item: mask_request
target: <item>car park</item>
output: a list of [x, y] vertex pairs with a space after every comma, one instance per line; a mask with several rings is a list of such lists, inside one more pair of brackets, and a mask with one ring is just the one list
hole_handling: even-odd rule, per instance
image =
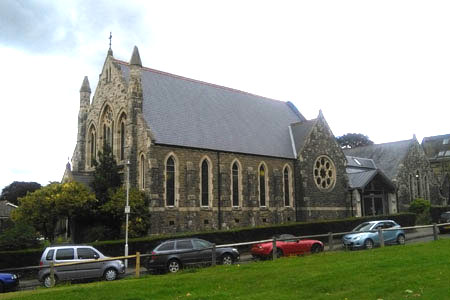
[[[290, 234], [283, 234], [275, 237], [276, 241], [276, 253], [277, 257], [295, 255], [301, 255], [307, 253], [314, 253], [323, 252], [324, 246], [322, 242], [318, 240], [304, 239], [299, 239], [294, 236]], [[251, 249], [251, 253], [254, 258], [264, 259], [272, 257], [273, 253], [273, 242], [262, 243], [254, 244]]]
[[8, 273], [0, 273], [0, 293], [17, 290], [19, 285], [19, 279], [17, 275], [16, 274]]
[[[194, 265], [211, 264], [212, 260], [212, 256], [213, 244], [205, 240], [196, 238], [188, 238], [186, 239], [167, 240], [158, 245], [151, 253], [151, 255], [146, 264], [146, 268], [150, 270], [169, 271], [167, 272], [175, 273], [187, 266]], [[219, 247], [215, 249], [216, 262], [222, 264], [231, 264], [239, 260], [240, 254], [236, 248], [228, 247]]]
[[92, 246], [84, 245], [66, 245], [62, 246], [55, 246], [47, 247], [42, 254], [40, 261], [40, 269], [38, 275], [38, 279], [46, 287], [51, 287], [52, 283], [50, 273], [50, 263], [58, 264], [78, 262], [84, 262], [81, 264], [73, 264], [54, 267], [55, 282], [60, 281], [68, 281], [84, 279], [99, 278], [103, 278], [108, 281], [116, 280], [119, 275], [125, 273], [125, 268], [123, 262], [119, 260], [103, 260], [108, 258]]
[[359, 225], [353, 229], [351, 233], [344, 235], [342, 239], [343, 246], [348, 249], [371, 249], [376, 246], [380, 245], [380, 241], [378, 233], [378, 228], [385, 229], [390, 229], [388, 230], [383, 230], [383, 237], [385, 244], [405, 244], [405, 233], [401, 226], [394, 221], [390, 220], [380, 220], [378, 221], [373, 221], [365, 222]]
[[[442, 213], [439, 218], [439, 222], [437, 222], [441, 224], [444, 223], [450, 223], [450, 211], [448, 211], [443, 213]], [[450, 225], [442, 225], [438, 227], [440, 228], [439, 229], [440, 233], [445, 233], [450, 231]]]

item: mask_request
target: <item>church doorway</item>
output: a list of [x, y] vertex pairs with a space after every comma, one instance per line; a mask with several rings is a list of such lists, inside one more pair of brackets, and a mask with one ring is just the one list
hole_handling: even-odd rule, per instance
[[363, 211], [364, 216], [366, 216], [383, 215], [385, 210], [384, 207], [383, 195], [382, 194], [380, 195], [370, 194], [368, 195], [364, 195], [363, 200]]

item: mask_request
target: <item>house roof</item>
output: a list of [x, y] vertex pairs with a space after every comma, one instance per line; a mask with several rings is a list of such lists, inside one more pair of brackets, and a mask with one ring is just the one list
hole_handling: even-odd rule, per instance
[[345, 155], [355, 157], [372, 159], [378, 168], [392, 181], [397, 175], [399, 167], [402, 162], [406, 156], [410, 148], [413, 144], [415, 139], [408, 140], [388, 143], [378, 144], [350, 149], [343, 149]]
[[[289, 128], [290, 123], [302, 122], [306, 120], [291, 103], [270, 99], [230, 88], [203, 82], [148, 68], [141, 68], [141, 80], [143, 92], [143, 115], [154, 135], [155, 143], [240, 153], [289, 158], [296, 158], [293, 152]], [[122, 61], [114, 60], [120, 64], [125, 80], [129, 79], [129, 64]], [[300, 133], [295, 142], [301, 140]]]
[[317, 119], [312, 119], [314, 120], [306, 120], [292, 124], [291, 125], [294, 142], [297, 153], [302, 149], [313, 127], [316, 123]]
[[9, 218], [12, 211], [17, 208], [17, 206], [13, 204], [8, 202], [9, 201], [0, 201], [0, 218]]
[[450, 133], [445, 135], [440, 135], [436, 136], [426, 137], [422, 140], [422, 146], [425, 152], [426, 156], [430, 159], [450, 159]]
[[391, 180], [380, 170], [376, 166], [372, 159], [363, 158], [351, 156], [346, 156], [347, 162], [347, 166], [346, 170], [347, 176], [349, 180], [349, 185], [350, 189], [365, 189], [368, 184], [377, 176], [381, 177], [381, 179], [389, 189], [394, 190], [395, 187]]

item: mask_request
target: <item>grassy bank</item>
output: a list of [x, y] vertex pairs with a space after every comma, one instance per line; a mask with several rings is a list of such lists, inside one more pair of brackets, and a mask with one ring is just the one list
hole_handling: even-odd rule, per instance
[[229, 266], [190, 270], [174, 275], [149, 276], [138, 279], [125, 279], [110, 283], [98, 282], [57, 287], [53, 289], [14, 293], [0, 296], [0, 299], [62, 299], [66, 300], [113, 299], [275, 299], [450, 299], [450, 240], [441, 240], [436, 242], [390, 247], [368, 251], [335, 252], [303, 257], [284, 258], [279, 260]]

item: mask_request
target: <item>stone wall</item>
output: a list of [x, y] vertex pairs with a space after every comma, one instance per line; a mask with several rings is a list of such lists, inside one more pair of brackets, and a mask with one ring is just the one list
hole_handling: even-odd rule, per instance
[[432, 205], [443, 205], [443, 199], [439, 191], [439, 185], [433, 173], [429, 163], [422, 148], [416, 140], [411, 146], [411, 147], [399, 168], [397, 176], [395, 176], [394, 181], [397, 187], [397, 199], [400, 213], [407, 211], [412, 200], [420, 197], [431, 201]]
[[[293, 160], [258, 156], [229, 153], [158, 145], [152, 145], [149, 152], [150, 162], [146, 176], [149, 177], [147, 189], [151, 199], [152, 233], [203, 230], [272, 224], [295, 221], [295, 216], [293, 184]], [[169, 156], [174, 156], [176, 163], [176, 206], [167, 208], [165, 201], [165, 164]], [[201, 206], [200, 179], [201, 163], [204, 159], [208, 159], [212, 176], [211, 203], [208, 207]], [[260, 207], [259, 202], [258, 179], [258, 169], [261, 163], [265, 163], [268, 176], [268, 202], [266, 207]], [[240, 196], [241, 202], [238, 207], [232, 206], [231, 188], [232, 170], [232, 165], [236, 160], [240, 167]], [[282, 173], [286, 165], [291, 169], [291, 204], [288, 208], [284, 205]], [[220, 188], [219, 185], [219, 172], [220, 174]], [[220, 192], [220, 204], [218, 202]]]
[[[345, 169], [346, 165], [346, 158], [340, 147], [338, 146], [334, 137], [323, 117], [319, 116], [316, 123], [313, 128], [311, 133], [307, 139], [303, 148], [299, 150], [299, 171], [301, 175], [301, 181], [300, 188], [301, 192], [300, 199], [301, 220], [328, 219], [347, 217], [351, 215], [351, 204], [348, 198], [348, 182]], [[315, 165], [316, 161], [319, 156], [326, 156], [333, 162], [335, 171], [335, 182], [330, 188], [324, 189], [319, 188], [314, 180]]]

